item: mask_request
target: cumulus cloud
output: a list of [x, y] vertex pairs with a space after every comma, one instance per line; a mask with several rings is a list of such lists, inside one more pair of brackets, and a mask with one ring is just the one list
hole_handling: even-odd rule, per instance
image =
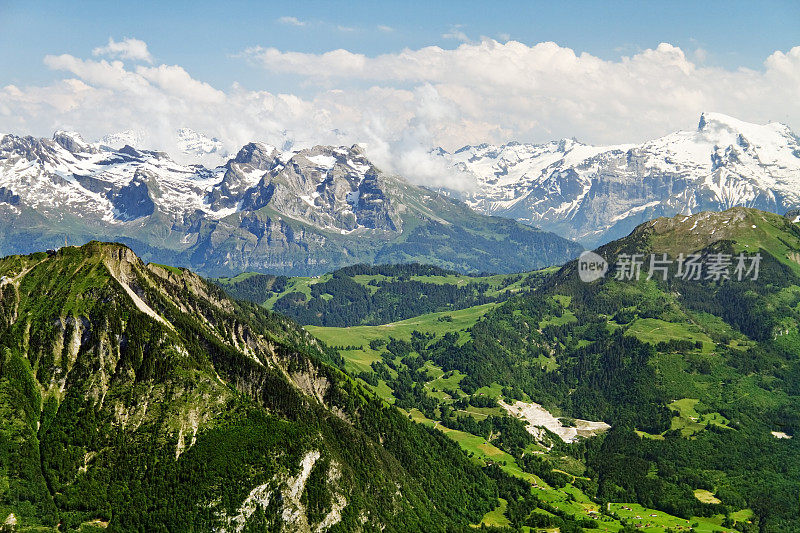
[[152, 63], [153, 59], [148, 50], [147, 44], [143, 41], [133, 38], [126, 38], [119, 42], [115, 42], [113, 38], [109, 38], [108, 44], [106, 46], [94, 48], [92, 54], [95, 56], [106, 56], [116, 58], [129, 59], [135, 61], [142, 61]]
[[189, 127], [223, 140], [229, 152], [256, 139], [279, 146], [365, 143], [368, 152], [380, 165], [420, 183], [470, 187], [427, 153], [438, 145], [450, 151], [469, 143], [536, 142], [574, 136], [587, 143], [600, 144], [636, 142], [695, 126], [702, 111], [717, 111], [753, 122], [782, 121], [797, 129], [800, 124], [800, 47], [771, 53], [760, 70], [743, 69], [729, 70], [705, 65], [695, 56], [667, 43], [610, 61], [548, 42], [531, 45], [486, 39], [449, 49], [432, 46], [372, 57], [342, 49], [313, 54], [258, 47], [242, 53], [259, 69], [297, 78], [302, 95], [246, 90], [234, 83], [229, 88], [212, 87], [177, 65], [128, 65], [119, 60], [87, 59], [69, 55], [47, 56], [44, 61], [50, 68], [64, 73], [64, 79], [50, 85], [25, 87], [9, 86], [0, 89], [0, 131], [49, 136], [55, 128], [79, 130], [88, 138], [130, 129], [145, 132], [149, 147], [171, 150], [177, 128]]
[[144, 79], [162, 89], [165, 93], [184, 97], [191, 101], [202, 103], [223, 103], [225, 99], [225, 94], [206, 83], [193, 79], [181, 66], [173, 66], [161, 65], [157, 67], [138, 67], [135, 72]]

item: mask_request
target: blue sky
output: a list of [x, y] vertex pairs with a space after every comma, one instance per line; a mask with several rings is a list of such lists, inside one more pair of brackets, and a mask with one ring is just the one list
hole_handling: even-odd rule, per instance
[[[151, 1], [127, 2], [46, 2], [1, 0], [0, 9], [0, 83], [28, 84], [45, 82], [58, 76], [42, 64], [44, 55], [67, 53], [82, 57], [111, 38], [133, 37], [146, 41], [157, 62], [182, 65], [193, 76], [223, 88], [235, 80], [252, 89], [272, 88], [287, 90], [291, 81], [271, 78], [249, 67], [237, 54], [255, 45], [290, 51], [319, 52], [342, 48], [369, 56], [432, 45], [453, 49], [459, 41], [442, 36], [459, 32], [477, 41], [482, 35], [500, 40], [511, 38], [527, 44], [549, 41], [605, 59], [615, 59], [668, 41], [688, 52], [703, 49], [705, 63], [732, 69], [740, 67], [760, 69], [765, 58], [774, 50], [786, 50], [800, 43], [800, 1], [746, 2], [490, 2], [486, 1], [430, 2], [399, 1], [307, 2], [173, 2]], [[303, 26], [281, 23], [281, 17], [295, 17]]]
[[437, 145], [449, 150], [476, 143], [541, 142], [568, 137], [598, 145], [638, 142], [696, 126], [701, 112], [717, 112], [755, 123], [783, 122], [800, 133], [800, 1], [734, 2], [480, 2], [464, 0], [456, 2], [152, 2], [45, 2], [0, 0], [0, 132], [48, 136], [56, 129], [75, 130], [91, 141], [110, 133], [129, 132], [144, 148], [175, 149], [175, 132], [184, 126], [221, 140], [230, 152], [255, 139], [275, 145], [341, 144], [364, 143], [371, 156], [406, 174], [424, 167], [427, 151]]

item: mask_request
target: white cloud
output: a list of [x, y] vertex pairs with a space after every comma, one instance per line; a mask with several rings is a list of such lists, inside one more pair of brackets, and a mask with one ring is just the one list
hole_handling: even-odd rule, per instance
[[224, 92], [215, 89], [208, 84], [194, 79], [182, 68], [178, 66], [161, 65], [157, 67], [138, 67], [135, 72], [146, 80], [156, 85], [168, 94], [184, 97], [196, 102], [217, 103], [222, 103], [226, 100]]
[[144, 61], [148, 63], [152, 63], [153, 59], [149, 52], [145, 42], [134, 38], [126, 38], [119, 42], [115, 42], [113, 38], [109, 38], [108, 44], [106, 46], [94, 48], [92, 52], [93, 56], [106, 56], [116, 58], [129, 59], [135, 61]]
[[379, 25], [378, 24], [377, 29], [382, 32], [389, 33], [393, 32], [396, 30], [394, 28], [386, 25]]
[[450, 102], [458, 113], [431, 130], [438, 144], [451, 148], [466, 143], [507, 140], [540, 141], [552, 138], [576, 136], [585, 142], [602, 143], [636, 142], [693, 125], [702, 110], [715, 110], [754, 122], [781, 121], [800, 126], [800, 79], [800, 46], [786, 52], [775, 52], [765, 60], [763, 72], [745, 69], [729, 70], [696, 64], [678, 47], [665, 43], [613, 62], [548, 42], [529, 46], [512, 40], [503, 44], [487, 39], [479, 43], [465, 43], [452, 50], [430, 47], [371, 57], [342, 50], [318, 54], [283, 52], [273, 49], [251, 51], [251, 57], [269, 71], [295, 74], [305, 78], [306, 83], [337, 87], [347, 94], [357, 94], [365, 82], [397, 90], [418, 84], [431, 84], [443, 100]]
[[337, 30], [341, 32], [347, 32], [345, 33], [355, 32], [356, 28], [348, 26], [338, 25], [336, 26]]
[[427, 153], [435, 145], [451, 150], [470, 143], [515, 141], [534, 142], [573, 136], [593, 144], [636, 142], [695, 126], [701, 111], [716, 111], [754, 122], [781, 121], [800, 128], [800, 47], [775, 52], [765, 59], [762, 70], [727, 70], [698, 63], [696, 56], [666, 43], [616, 60], [606, 60], [548, 42], [529, 46], [512, 40], [503, 44], [487, 39], [479, 43], [464, 43], [453, 49], [427, 47], [371, 57], [341, 49], [318, 54], [287, 52], [272, 48], [252, 48], [243, 54], [260, 68], [297, 77], [304, 96], [246, 90], [235, 84], [222, 90], [196, 79], [179, 65], [127, 66], [120, 61], [84, 59], [69, 55], [47, 56], [44, 63], [66, 76], [52, 85], [0, 88], [0, 131], [48, 136], [57, 128], [80, 130], [89, 139], [111, 132], [131, 129], [144, 131], [150, 146], [171, 151], [175, 130], [186, 126], [222, 139], [229, 152], [254, 139], [281, 146], [288, 139], [300, 145], [366, 143], [368, 153], [384, 166], [421, 183], [449, 183], [459, 179], [431, 160]]
[[294, 26], [298, 27], [302, 27], [307, 25], [306, 21], [302, 21], [295, 17], [289, 16], [283, 16], [278, 19], [279, 23], [286, 25]]

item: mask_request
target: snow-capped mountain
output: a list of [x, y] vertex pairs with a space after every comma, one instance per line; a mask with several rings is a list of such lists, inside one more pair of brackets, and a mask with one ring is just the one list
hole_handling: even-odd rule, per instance
[[440, 150], [431, 153], [445, 159], [456, 169], [469, 174], [478, 182], [478, 189], [462, 198], [478, 212], [510, 217], [577, 240], [591, 246], [623, 236], [641, 222], [657, 217], [708, 210], [719, 211], [735, 206], [747, 206], [780, 213], [800, 205], [800, 143], [788, 126], [777, 123], [756, 125], [717, 113], [702, 114], [697, 128], [690, 131], [679, 131], [645, 143], [613, 146], [588, 146], [571, 139], [539, 144], [519, 144], [467, 146], [451, 154]]
[[0, 186], [20, 197], [22, 205], [6, 205], [2, 207], [8, 212], [19, 212], [24, 207], [31, 208], [44, 217], [63, 220], [72, 217], [85, 221], [89, 225], [113, 225], [153, 214], [157, 206], [160, 213], [171, 218], [179, 218], [197, 210], [211, 216], [220, 216], [203, 203], [203, 195], [217, 180], [217, 172], [198, 167], [180, 165], [163, 153], [151, 151], [140, 151], [126, 145], [118, 150], [110, 150], [100, 143], [86, 143], [77, 133], [60, 131], [55, 133], [52, 140], [7, 135], [0, 139]]
[[177, 133], [177, 145], [180, 152], [186, 158], [190, 159], [195, 158], [196, 162], [218, 164], [224, 162], [229, 156], [221, 140], [196, 131], [189, 128], [180, 128]]
[[[477, 215], [466, 206], [377, 170], [359, 147], [318, 146], [298, 151], [283, 151], [261, 143], [246, 144], [234, 157], [218, 167], [179, 163], [164, 152], [138, 149], [128, 145], [113, 149], [108, 142], [87, 143], [76, 133], [59, 131], [50, 139], [5, 135], [0, 137], [0, 254], [29, 252], [62, 242], [65, 235], [74, 243], [95, 239], [122, 241], [150, 259], [189, 266], [209, 274], [230, 274], [246, 270], [314, 274], [357, 262], [425, 261], [471, 271], [510, 271], [557, 263], [573, 257], [580, 249], [574, 243], [517, 223]], [[216, 147], [187, 131], [183, 138], [198, 142], [191, 146], [212, 155]], [[439, 245], [445, 235], [456, 236], [457, 244]]]
[[[171, 145], [175, 150], [174, 154], [181, 163], [198, 163], [213, 167], [223, 164], [228, 159], [229, 155], [225, 149], [222, 141], [218, 139], [192, 129], [184, 127], [177, 130], [171, 140]], [[106, 135], [98, 141], [100, 145], [109, 147], [113, 149], [119, 149], [127, 145], [141, 148], [146, 145], [147, 136], [144, 131], [131, 129]]]

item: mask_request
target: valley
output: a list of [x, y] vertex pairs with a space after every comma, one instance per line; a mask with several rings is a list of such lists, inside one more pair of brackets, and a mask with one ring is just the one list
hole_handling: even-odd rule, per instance
[[[756, 522], [749, 501], [763, 494], [764, 486], [745, 483], [741, 473], [753, 467], [746, 443], [759, 442], [761, 468], [773, 471], [794, 448], [774, 434], [785, 434], [796, 401], [792, 376], [799, 370], [795, 358], [784, 350], [793, 343], [798, 330], [798, 277], [790, 258], [800, 247], [800, 230], [791, 220], [753, 210], [735, 209], [727, 212], [656, 220], [598, 251], [608, 256], [631, 247], [650, 252], [728, 248], [758, 250], [767, 257], [763, 281], [744, 285], [645, 280], [622, 282], [609, 278], [593, 284], [580, 283], [574, 273], [574, 264], [507, 280], [509, 292], [500, 300], [454, 310], [438, 311], [382, 324], [364, 325], [358, 317], [348, 326], [305, 325], [306, 330], [340, 352], [347, 371], [414, 420], [443, 431], [480, 464], [496, 464], [509, 475], [544, 488], [550, 498], [578, 520], [586, 511], [564, 505], [577, 493], [588, 503], [606, 502], [617, 511], [607, 516], [661, 528], [671, 519], [669, 527], [719, 531], [734, 525], [745, 530]], [[347, 307], [347, 298], [327, 284], [335, 275], [312, 280], [289, 280], [282, 286], [288, 293], [320, 283], [326, 288], [305, 294]], [[464, 287], [496, 278], [437, 277], [435, 282]], [[486, 520], [495, 522], [513, 512], [514, 500], [505, 498], [506, 512], [492, 511]], [[759, 509], [761, 520], [780, 522], [778, 506]], [[771, 479], [781, 487], [791, 486], [792, 476]], [[614, 464], [614, 456], [641, 470], [637, 472]], [[376, 277], [349, 278], [367, 287]], [[316, 321], [313, 315], [296, 314], [299, 320]], [[497, 294], [492, 282], [483, 294]], [[280, 297], [262, 301], [272, 308]], [[680, 458], [666, 450], [682, 449]], [[299, 297], [292, 302], [302, 308], [305, 304]], [[717, 238], [706, 240], [713, 227]], [[517, 528], [526, 520], [514, 519]]]
[[0, 290], [0, 533], [800, 533], [800, 134], [800, 2], [634, 2], [617, 0], [474, 2], [39, 2], [0, 0]]

